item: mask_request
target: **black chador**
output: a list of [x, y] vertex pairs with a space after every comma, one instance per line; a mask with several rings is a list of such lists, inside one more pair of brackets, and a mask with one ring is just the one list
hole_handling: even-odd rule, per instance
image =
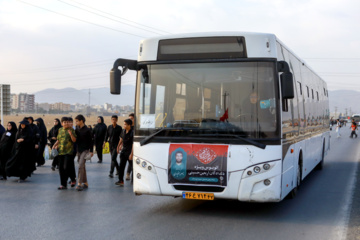
[[31, 158], [29, 158], [29, 153], [33, 147], [33, 133], [28, 121], [22, 121], [19, 129], [16, 136], [15, 149], [14, 155], [9, 159], [6, 165], [6, 175], [10, 177], [13, 176], [20, 177], [20, 180], [24, 180], [32, 174], [34, 165]]
[[11, 129], [6, 131], [2, 136], [0, 142], [0, 179], [2, 180], [6, 180], [6, 173], [5, 168], [6, 170], [6, 164], [8, 160], [12, 155], [13, 148], [15, 144], [15, 140], [17, 132], [17, 127], [15, 123], [13, 122], [9, 122], [10, 126], [11, 124]]
[[[33, 171], [37, 170], [36, 169], [36, 163], [38, 151], [40, 140], [40, 131], [37, 125], [34, 124], [34, 120], [32, 116], [26, 118], [30, 125], [29, 125], [32, 131], [32, 147], [30, 152], [29, 153], [30, 156], [33, 164]], [[37, 145], [37, 149], [36, 147]]]
[[37, 152], [36, 161], [38, 166], [41, 166], [45, 164], [44, 153], [45, 148], [47, 143], [47, 131], [46, 127], [42, 118], [39, 118], [35, 120], [37, 123], [37, 124], [39, 131], [40, 136], [39, 147]]

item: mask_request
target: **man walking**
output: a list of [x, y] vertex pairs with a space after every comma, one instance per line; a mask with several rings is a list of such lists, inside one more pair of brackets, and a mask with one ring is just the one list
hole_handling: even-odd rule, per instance
[[340, 138], [341, 136], [340, 132], [341, 124], [339, 120], [340, 119], [335, 120], [337, 121], [336, 126], [337, 138]]
[[119, 165], [116, 159], [118, 154], [117, 149], [118, 144], [120, 140], [120, 136], [122, 131], [122, 127], [118, 125], [117, 126], [118, 117], [117, 115], [113, 115], [111, 119], [112, 125], [109, 125], [106, 133], [105, 142], [109, 142], [110, 151], [111, 157], [111, 165], [109, 177], [113, 179], [114, 168], [116, 168], [118, 173], [119, 171]]
[[[127, 181], [131, 179], [130, 177], [133, 170], [133, 161], [128, 160], [128, 165], [127, 169], [126, 178], [125, 178]], [[135, 121], [134, 117], [134, 113], [130, 113], [128, 116], [129, 118], [132, 122], [131, 129], [134, 130], [134, 124], [135, 123], [134, 119]]]
[[93, 154], [93, 141], [92, 132], [85, 124], [85, 118], [83, 115], [79, 115], [75, 117], [76, 128], [75, 132], [77, 137], [76, 139], [77, 147], [77, 154], [79, 163], [78, 176], [78, 185], [75, 190], [81, 191], [85, 188], [88, 188], [88, 185], [85, 165], [86, 161], [85, 157], [90, 153], [92, 158]]
[[94, 141], [96, 148], [97, 155], [99, 160], [98, 159], [98, 163], [102, 163], [103, 159], [102, 148], [103, 150], [103, 144], [105, 139], [107, 128], [105, 124], [104, 125], [104, 120], [102, 116], [99, 116], [97, 120], [98, 124], [94, 127], [93, 131], [94, 137]]
[[132, 161], [133, 155], [133, 147], [132, 149], [133, 143], [133, 131], [131, 127], [132, 126], [132, 122], [129, 118], [124, 121], [123, 129], [124, 128], [121, 135], [120, 141], [118, 145], [117, 150], [118, 154], [121, 150], [120, 157], [120, 164], [119, 181], [115, 183], [117, 185], [124, 186], [124, 178], [123, 180], [125, 167], [128, 160]]
[[61, 122], [63, 127], [59, 129], [57, 139], [57, 141], [53, 147], [53, 149], [58, 149], [59, 155], [59, 168], [60, 180], [61, 184], [59, 188], [57, 189], [62, 190], [67, 189], [67, 182], [68, 178], [70, 175], [71, 171], [69, 167], [71, 166], [71, 161], [73, 161], [73, 157], [72, 157], [74, 149], [74, 144], [76, 141], [76, 134], [73, 128], [69, 128], [68, 125], [68, 118], [66, 117], [62, 117]]
[[[75, 165], [74, 161], [77, 153], [77, 144], [78, 143], [74, 142], [73, 146], [73, 152], [71, 156], [72, 156], [72, 161], [69, 162], [69, 176], [70, 180], [69, 182], [71, 185], [71, 187], [75, 187], [76, 183], [76, 174]], [[73, 118], [69, 116], [67, 124], [68, 123], [67, 127], [72, 129], [75, 131], [76, 128], [73, 123]]]
[[358, 128], [356, 123], [353, 118], [351, 125], [351, 127], [350, 127], [352, 131], [351, 132], [350, 138], [353, 138], [354, 134], [356, 139], [357, 137], [357, 135], [356, 131]]

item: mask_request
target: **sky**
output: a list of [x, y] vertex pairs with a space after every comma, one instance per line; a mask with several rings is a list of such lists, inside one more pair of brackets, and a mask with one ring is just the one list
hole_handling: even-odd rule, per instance
[[[164, 0], [139, 0], [135, 1], [115, 0], [0, 0], [0, 84], [11, 84], [11, 93], [32, 93], [48, 88], [60, 89], [70, 87], [81, 89], [109, 87], [109, 72], [116, 58], [136, 59], [140, 40], [145, 38], [163, 35], [192, 32], [237, 31], [273, 33], [327, 82], [329, 90], [353, 90], [360, 91], [360, 32], [358, 27], [360, 20], [360, 0], [243, 0], [184, 0], [180, 1]], [[135, 84], [135, 72], [129, 72], [122, 78], [123, 84]]]

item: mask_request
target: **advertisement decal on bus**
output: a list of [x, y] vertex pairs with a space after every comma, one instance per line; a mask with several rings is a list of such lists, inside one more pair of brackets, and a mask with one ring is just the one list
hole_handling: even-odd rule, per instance
[[217, 145], [195, 144], [171, 144], [169, 149], [168, 170], [168, 180], [169, 184], [199, 184], [204, 185], [223, 186], [227, 186], [227, 165], [228, 145]]

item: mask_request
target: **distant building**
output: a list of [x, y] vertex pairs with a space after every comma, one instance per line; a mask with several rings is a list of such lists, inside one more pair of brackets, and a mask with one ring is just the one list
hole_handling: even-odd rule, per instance
[[86, 105], [77, 103], [74, 105], [75, 111], [82, 111], [86, 109]]
[[37, 106], [38, 111], [39, 109], [43, 109], [45, 111], [49, 111], [50, 109], [50, 105], [52, 104], [46, 103], [38, 103]]
[[50, 110], [55, 110], [67, 112], [71, 110], [70, 104], [66, 104], [62, 102], [58, 102], [58, 103], [51, 104], [50, 106]]
[[35, 108], [35, 95], [33, 94], [22, 93], [18, 94], [13, 94], [12, 97], [12, 101], [11, 106], [13, 110], [16, 110], [20, 112], [34, 112]]
[[104, 109], [106, 110], [110, 110], [112, 108], [112, 104], [106, 103], [104, 105]]
[[11, 98], [10, 89], [10, 85], [3, 85], [1, 84], [0, 86], [3, 86], [1, 87], [2, 91], [2, 101], [0, 101], [0, 108], [2, 103], [3, 103], [3, 114], [6, 115], [10, 115], [11, 111]]

